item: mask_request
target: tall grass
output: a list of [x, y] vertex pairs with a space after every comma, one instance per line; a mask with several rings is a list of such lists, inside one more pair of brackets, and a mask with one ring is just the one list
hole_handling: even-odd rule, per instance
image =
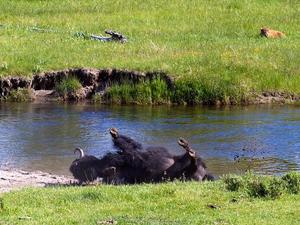
[[237, 191], [246, 193], [248, 196], [258, 198], [277, 198], [286, 193], [296, 194], [300, 193], [300, 174], [295, 172], [291, 172], [281, 177], [265, 176], [260, 176], [249, 173], [243, 176], [231, 175], [224, 177], [224, 181], [226, 189], [230, 191]]
[[248, 87], [237, 84], [233, 84], [229, 81], [220, 83], [219, 79], [207, 79], [199, 77], [193, 77], [192, 79], [184, 77], [175, 81], [174, 89], [169, 88], [165, 81], [158, 79], [143, 82], [138, 84], [134, 84], [130, 81], [126, 81], [122, 84], [115, 84], [110, 87], [102, 100], [107, 103], [130, 104], [170, 104], [168, 103], [179, 104], [236, 104], [247, 101], [249, 92]]
[[82, 86], [80, 82], [76, 77], [71, 76], [67, 78], [57, 83], [56, 82], [55, 89], [61, 96], [66, 96], [71, 93], [73, 93], [80, 89]]
[[129, 81], [128, 81], [123, 84], [116, 84], [109, 88], [107, 92], [104, 97], [104, 101], [106, 102], [124, 104], [132, 103], [139, 104], [158, 104], [169, 103], [171, 98], [171, 92], [168, 88], [167, 84], [163, 80], [159, 79], [155, 79], [150, 81], [145, 81], [141, 83], [135, 84]]
[[233, 80], [223, 80], [218, 77], [212, 77], [208, 78], [199, 76], [190, 78], [185, 77], [177, 81], [175, 91], [173, 98], [173, 102], [192, 104], [235, 104], [247, 101], [247, 96], [249, 93], [249, 86], [245, 85], [241, 82]]

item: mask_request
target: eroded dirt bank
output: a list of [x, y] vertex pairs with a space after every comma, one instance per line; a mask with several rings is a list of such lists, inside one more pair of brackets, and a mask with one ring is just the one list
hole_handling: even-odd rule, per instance
[[43, 98], [53, 98], [58, 97], [55, 93], [55, 88], [56, 84], [69, 77], [76, 77], [83, 87], [75, 93], [68, 96], [68, 100], [80, 100], [89, 99], [97, 93], [102, 94], [113, 84], [122, 84], [126, 82], [137, 83], [149, 80], [160, 79], [167, 83], [169, 89], [174, 88], [174, 82], [173, 78], [162, 72], [142, 72], [126, 70], [108, 69], [76, 68], [78, 69], [68, 69], [61, 71], [55, 71], [45, 72], [34, 75], [31, 79], [23, 77], [7, 77], [0, 80], [0, 97], [6, 97], [14, 90], [21, 88], [30, 89], [35, 96], [33, 97], [40, 100]]
[[17, 190], [26, 187], [42, 187], [60, 185], [66, 185], [74, 183], [76, 181], [69, 177], [63, 176], [50, 174], [45, 172], [37, 171], [32, 172], [14, 169], [2, 168], [0, 168], [0, 193], [7, 192], [14, 190]]
[[[94, 95], [104, 96], [113, 84], [121, 84], [130, 83], [137, 84], [146, 81], [152, 81], [156, 79], [159, 79], [165, 82], [170, 93], [175, 93], [178, 88], [176, 87], [176, 83], [173, 77], [161, 71], [147, 72], [143, 72], [127, 70], [111, 69], [74, 68], [76, 69], [68, 69], [60, 71], [50, 71], [34, 75], [31, 79], [23, 77], [7, 77], [0, 79], [0, 99], [6, 99], [14, 90], [23, 89], [29, 90], [31, 100], [39, 102], [48, 101], [57, 101], [59, 98], [67, 101], [79, 101], [90, 100]], [[197, 101], [195, 104], [193, 96], [195, 94], [193, 90], [189, 96], [184, 95], [183, 99], [176, 99], [175, 102], [171, 101], [166, 101], [167, 103], [184, 104], [226, 105], [239, 104], [245, 105], [254, 104], [276, 104], [295, 103], [300, 101], [300, 96], [291, 93], [276, 91], [267, 91], [260, 93], [252, 92], [246, 97], [241, 99], [240, 102], [235, 100], [227, 100], [215, 98], [202, 101]], [[76, 77], [80, 83], [82, 87], [76, 91], [63, 96], [55, 90], [56, 85], [69, 77]], [[184, 101], [185, 97], [190, 101]], [[106, 103], [104, 100], [102, 103]]]

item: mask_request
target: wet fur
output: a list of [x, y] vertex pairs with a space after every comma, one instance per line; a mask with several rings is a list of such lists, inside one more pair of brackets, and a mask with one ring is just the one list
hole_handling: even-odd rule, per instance
[[207, 173], [206, 166], [201, 158], [192, 157], [187, 153], [180, 155], [173, 155], [165, 147], [153, 146], [149, 147], [144, 150], [142, 149], [142, 145], [131, 138], [123, 135], [113, 136], [114, 145], [118, 151], [113, 153], [108, 153], [99, 159], [96, 157], [87, 155], [73, 161], [70, 167], [70, 171], [77, 180], [81, 183], [93, 181], [101, 177], [104, 183], [115, 184], [129, 184], [142, 183], [161, 182], [167, 180], [173, 180], [177, 179], [184, 180], [195, 180], [199, 181], [206, 180], [212, 180], [214, 177]]
[[80, 184], [85, 183], [91, 182], [95, 180], [99, 177], [99, 168], [98, 164], [100, 161], [99, 159], [93, 156], [86, 155], [79, 159], [74, 160], [71, 165], [69, 169], [72, 174], [74, 178], [78, 180]]
[[117, 170], [118, 172], [118, 180], [122, 180], [126, 183], [159, 182], [166, 180], [183, 179], [200, 181], [205, 180], [213, 180], [213, 176], [207, 173], [205, 162], [200, 158], [193, 158], [187, 153], [180, 155], [172, 155], [166, 148], [153, 146], [147, 148], [143, 151], [141, 151], [141, 144], [126, 136], [122, 135], [118, 135], [118, 137], [112, 138], [116, 148], [120, 149], [119, 154], [123, 156], [124, 163], [122, 167], [118, 166]]

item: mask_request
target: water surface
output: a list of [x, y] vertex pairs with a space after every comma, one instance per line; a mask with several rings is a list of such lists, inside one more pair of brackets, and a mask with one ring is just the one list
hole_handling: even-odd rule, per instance
[[176, 154], [182, 153], [181, 149], [177, 144], [177, 138], [182, 137], [186, 138], [207, 164], [211, 172], [217, 175], [228, 173], [242, 173], [249, 169], [264, 174], [279, 174], [293, 170], [300, 170], [300, 107], [294, 106], [258, 106], [215, 108], [204, 107], [132, 106], [109, 106], [82, 104], [76, 105], [52, 103], [47, 104], [11, 103], [0, 103], [0, 165], [21, 168], [27, 170], [41, 170], [61, 174], [68, 174], [68, 167], [74, 158], [73, 151], [75, 147], [79, 146], [85, 149], [89, 153], [100, 157], [107, 152], [114, 151], [108, 129], [116, 126], [122, 133], [130, 136], [142, 143], [146, 147], [150, 145], [158, 145], [166, 147]]

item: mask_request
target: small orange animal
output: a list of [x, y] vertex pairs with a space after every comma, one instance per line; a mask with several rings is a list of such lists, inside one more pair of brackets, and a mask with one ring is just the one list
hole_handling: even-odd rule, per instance
[[285, 37], [285, 34], [282, 32], [274, 30], [264, 27], [265, 28], [261, 28], [261, 30], [260, 35], [268, 38], [280, 38]]

